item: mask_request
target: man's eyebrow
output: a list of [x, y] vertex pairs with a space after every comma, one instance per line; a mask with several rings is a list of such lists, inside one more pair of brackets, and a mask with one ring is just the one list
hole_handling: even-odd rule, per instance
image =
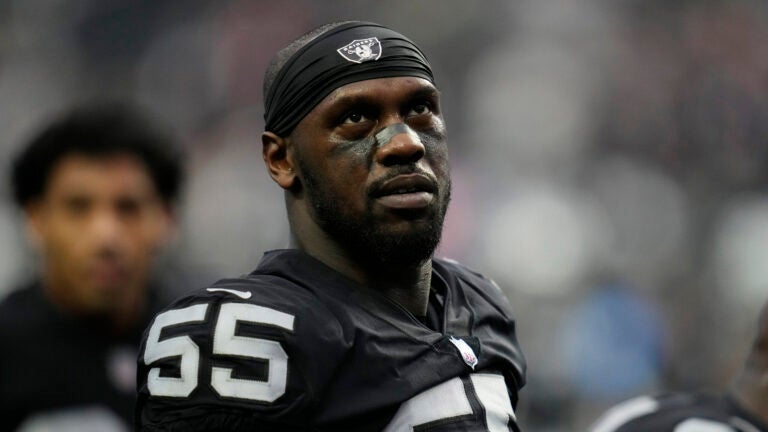
[[[333, 99], [330, 103], [330, 107], [337, 108], [344, 108], [366, 106], [374, 106], [379, 102], [379, 98], [365, 93], [361, 93], [359, 94], [355, 94], [341, 95]], [[406, 97], [407, 102], [418, 99], [439, 99], [440, 95], [440, 91], [433, 86], [423, 85], [409, 93]]]
[[437, 88], [430, 86], [425, 85], [417, 89], [411, 93], [410, 97], [411, 99], [426, 98], [440, 98], [440, 92]]
[[350, 95], [344, 95], [336, 97], [331, 102], [330, 106], [334, 108], [343, 108], [359, 106], [373, 105], [377, 103], [378, 98], [365, 94], [354, 94]]

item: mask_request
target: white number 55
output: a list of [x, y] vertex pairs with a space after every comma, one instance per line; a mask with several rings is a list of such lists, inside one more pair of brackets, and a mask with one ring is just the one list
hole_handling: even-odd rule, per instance
[[[212, 353], [216, 355], [225, 355], [257, 359], [268, 362], [268, 381], [232, 378], [232, 368], [211, 367], [211, 385], [220, 396], [267, 402], [272, 402], [285, 393], [287, 377], [287, 366], [288, 356], [279, 342], [253, 337], [239, 336], [235, 334], [238, 322], [242, 322], [279, 327], [289, 331], [293, 330], [295, 316], [258, 305], [241, 303], [228, 303], [221, 306], [214, 329]], [[144, 361], [147, 365], [160, 360], [179, 356], [180, 377], [160, 377], [160, 367], [151, 368], [148, 375], [147, 386], [151, 396], [188, 397], [197, 386], [200, 363], [200, 348], [189, 336], [178, 336], [160, 340], [161, 331], [167, 327], [185, 324], [202, 323], [205, 319], [209, 304], [200, 304], [180, 309], [170, 310], [158, 315], [150, 329], [144, 353]]]

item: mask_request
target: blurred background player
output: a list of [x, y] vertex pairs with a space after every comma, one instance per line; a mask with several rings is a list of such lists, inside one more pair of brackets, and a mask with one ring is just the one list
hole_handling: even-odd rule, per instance
[[39, 276], [3, 299], [0, 308], [0, 431], [128, 431], [134, 403], [136, 345], [149, 318], [162, 305], [161, 294], [152, 283], [153, 264], [161, 247], [168, 241], [174, 227], [174, 204], [181, 184], [182, 170], [180, 156], [171, 137], [128, 105], [108, 103], [77, 108], [56, 119], [35, 136], [13, 161], [11, 181], [15, 201], [23, 212], [29, 239], [39, 256]]
[[721, 394], [709, 393], [670, 393], [653, 397], [643, 396], [626, 401], [610, 409], [590, 428], [591, 432], [768, 432], [768, 302], [763, 307], [758, 325], [758, 332], [751, 349], [743, 366], [733, 380], [727, 392]]

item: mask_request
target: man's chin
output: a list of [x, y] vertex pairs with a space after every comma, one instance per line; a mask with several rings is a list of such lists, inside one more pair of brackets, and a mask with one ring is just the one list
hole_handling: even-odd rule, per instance
[[370, 206], [364, 214], [352, 214], [335, 205], [327, 205], [339, 201], [316, 196], [312, 199], [318, 223], [325, 232], [345, 248], [351, 257], [367, 267], [410, 267], [417, 266], [430, 259], [440, 240], [445, 205], [434, 204], [425, 209], [414, 211], [389, 209], [384, 211], [379, 206]]
[[122, 304], [122, 300], [128, 292], [129, 288], [129, 284], [125, 281], [104, 283], [103, 281], [94, 281], [83, 294], [82, 298], [85, 305], [94, 312], [101, 311], [109, 311], [113, 309], [118, 305]]
[[404, 217], [397, 220], [379, 223], [375, 230], [375, 236], [392, 238], [394, 241], [405, 244], [418, 243], [425, 239], [433, 236], [433, 227], [435, 223], [432, 217], [428, 218], [423, 216], [419, 217], [414, 216], [410, 219]]
[[397, 230], [378, 231], [367, 237], [365, 243], [358, 245], [361, 253], [366, 254], [372, 263], [389, 266], [410, 267], [419, 265], [431, 258], [440, 240], [439, 233], [434, 231], [429, 225], [420, 229], [411, 229], [403, 231]]

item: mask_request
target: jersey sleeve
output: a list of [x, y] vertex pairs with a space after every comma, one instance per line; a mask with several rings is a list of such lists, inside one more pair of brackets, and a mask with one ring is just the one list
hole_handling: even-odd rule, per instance
[[679, 393], [680, 394], [665, 394], [654, 397], [648, 396], [641, 396], [621, 403], [611, 408], [589, 428], [589, 432], [695, 432], [699, 431], [718, 432], [741, 432], [758, 429], [743, 429], [732, 423], [733, 418], [723, 410], [720, 398]]
[[655, 398], [648, 396], [641, 396], [621, 403], [611, 408], [607, 411], [589, 428], [589, 432], [626, 432], [641, 431], [647, 421], [649, 415], [657, 411], [659, 407], [659, 403]]
[[156, 316], [144, 334], [139, 354], [137, 375], [138, 393], [135, 420], [137, 431], [202, 431], [217, 430], [240, 431], [267, 430], [283, 431], [304, 430], [318, 406], [318, 398], [348, 346], [337, 320], [306, 292], [277, 284], [244, 282], [237, 280], [222, 282], [178, 301]]

